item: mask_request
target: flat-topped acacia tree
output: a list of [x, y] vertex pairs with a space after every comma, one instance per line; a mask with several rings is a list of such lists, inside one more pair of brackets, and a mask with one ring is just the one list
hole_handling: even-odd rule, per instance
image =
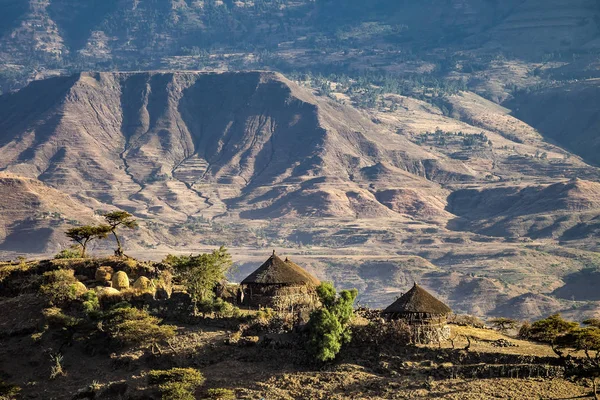
[[73, 241], [81, 245], [81, 257], [84, 258], [86, 257], [86, 252], [87, 246], [90, 241], [94, 239], [101, 239], [106, 238], [111, 231], [111, 227], [107, 225], [100, 225], [96, 226], [87, 225], [83, 226], [72, 228], [66, 231], [66, 235]]
[[131, 229], [135, 229], [138, 225], [137, 221], [133, 217], [133, 215], [125, 211], [115, 211], [104, 214], [104, 218], [110, 229], [110, 231], [114, 236], [117, 243], [117, 249], [115, 252], [115, 256], [123, 256], [123, 251], [121, 242], [116, 232], [117, 228], [121, 226]]

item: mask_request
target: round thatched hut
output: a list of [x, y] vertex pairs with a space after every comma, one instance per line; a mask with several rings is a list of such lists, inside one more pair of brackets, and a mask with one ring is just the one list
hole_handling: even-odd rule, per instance
[[243, 280], [240, 285], [242, 290], [239, 302], [244, 305], [254, 307], [292, 308], [296, 305], [304, 305], [309, 306], [316, 301], [316, 295], [315, 288], [321, 283], [318, 279], [310, 274], [301, 267], [288, 259], [282, 260], [273, 251], [272, 255], [255, 271]]
[[411, 329], [414, 341], [420, 343], [426, 343], [437, 342], [445, 340], [449, 337], [449, 329], [446, 324], [446, 318], [452, 311], [448, 306], [436, 298], [424, 289], [415, 283], [412, 289], [411, 289], [383, 311], [383, 315], [390, 319], [401, 319], [407, 322]]

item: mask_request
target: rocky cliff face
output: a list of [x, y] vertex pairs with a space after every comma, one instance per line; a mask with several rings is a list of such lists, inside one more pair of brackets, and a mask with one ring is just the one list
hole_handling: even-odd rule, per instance
[[[439, 184], [422, 178], [438, 170], [445, 171], [443, 180], [468, 180], [473, 178], [461, 164], [429, 154], [404, 138], [382, 129], [351, 108], [316, 98], [279, 75], [259, 72], [214, 74], [191, 73], [85, 74], [34, 83], [22, 91], [1, 98], [1, 169], [37, 179], [71, 194], [79, 193], [140, 214], [185, 221], [189, 216], [201, 214], [209, 218], [231, 211], [247, 218], [279, 217], [288, 215], [343, 216], [394, 216], [394, 210], [380, 203], [375, 195], [377, 190], [398, 188], [408, 184], [440, 191]], [[377, 180], [363, 174], [372, 168]], [[383, 178], [384, 184], [370, 183]]]

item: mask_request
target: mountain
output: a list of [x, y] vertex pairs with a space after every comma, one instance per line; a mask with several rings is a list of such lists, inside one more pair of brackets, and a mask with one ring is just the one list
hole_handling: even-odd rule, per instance
[[[322, 280], [332, 280], [340, 287], [358, 287], [365, 293], [360, 302], [383, 307], [415, 279], [437, 292], [458, 311], [487, 315], [515, 297], [531, 294], [542, 310], [545, 297], [565, 285], [563, 278], [596, 264], [599, 170], [545, 141], [534, 129], [511, 115], [511, 111], [468, 91], [446, 97], [454, 113], [446, 116], [436, 105], [407, 95], [385, 94], [383, 108], [360, 110], [341, 100], [348, 95], [336, 86], [328, 96], [302, 81], [294, 82], [275, 72], [144, 72], [82, 73], [36, 81], [20, 91], [0, 96], [0, 169], [27, 187], [35, 187], [37, 201], [25, 203], [19, 214], [3, 212], [6, 228], [2, 250], [9, 257], [23, 252], [50, 254], [69, 244], [62, 232], [72, 224], [95, 222], [103, 211], [115, 209], [129, 210], [140, 222], [140, 231], [122, 231], [128, 253], [158, 259], [170, 252], [195, 252], [223, 244], [230, 246], [237, 262], [249, 269], [264, 257], [264, 248], [281, 248]], [[31, 189], [23, 189], [14, 197], [2, 197], [8, 211]], [[66, 223], [47, 223], [45, 214], [59, 212]], [[112, 244], [99, 242], [92, 251], [110, 253]], [[24, 234], [35, 246], [17, 246]], [[60, 203], [69, 205], [56, 210], [48, 205]]]
[[[377, 200], [378, 194], [389, 205], [396, 191], [408, 187], [441, 192], [440, 182], [473, 179], [467, 169], [452, 160], [429, 154], [403, 137], [383, 130], [352, 108], [317, 99], [280, 75], [260, 72], [213, 74], [182, 73], [90, 73], [35, 82], [23, 90], [0, 98], [1, 167], [13, 173], [35, 178], [71, 194], [82, 194], [130, 211], [141, 216], [154, 216], [167, 220], [185, 222], [189, 216], [201, 214], [206, 217], [234, 213], [245, 218], [272, 218], [296, 215], [329, 217], [382, 216], [391, 217], [397, 213]], [[424, 202], [414, 190], [411, 195], [413, 202]], [[439, 183], [424, 178], [433, 175], [440, 175]]]

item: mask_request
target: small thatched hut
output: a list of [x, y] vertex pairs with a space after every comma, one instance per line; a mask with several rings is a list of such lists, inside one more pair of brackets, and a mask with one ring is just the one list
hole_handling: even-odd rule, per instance
[[244, 305], [254, 307], [292, 308], [296, 305], [305, 305], [309, 306], [316, 301], [315, 288], [321, 283], [318, 279], [310, 274], [301, 267], [288, 259], [282, 260], [274, 253], [255, 271], [243, 280], [240, 285], [242, 290], [239, 302]]
[[403, 319], [411, 328], [414, 342], [423, 343], [437, 342], [445, 340], [449, 337], [449, 329], [446, 325], [446, 318], [452, 311], [448, 306], [436, 298], [424, 289], [415, 283], [412, 289], [411, 289], [383, 311], [383, 315], [390, 319]]

